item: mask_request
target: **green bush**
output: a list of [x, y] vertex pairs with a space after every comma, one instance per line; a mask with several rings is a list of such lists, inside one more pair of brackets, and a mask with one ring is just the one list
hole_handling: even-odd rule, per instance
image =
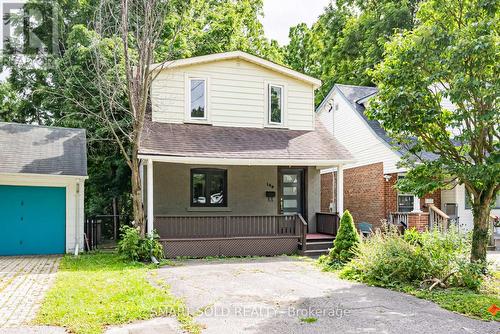
[[118, 252], [130, 260], [135, 261], [141, 261], [146, 262], [150, 261], [152, 255], [159, 260], [164, 257], [163, 247], [159, 241], [159, 235], [155, 232], [153, 233], [153, 237], [141, 237], [137, 228], [126, 226], [121, 228], [121, 239], [118, 243]]
[[360, 238], [353, 221], [353, 219], [349, 211], [345, 210], [340, 221], [340, 226], [333, 244], [334, 247], [330, 250], [329, 258], [331, 263], [345, 263], [349, 261], [353, 257], [358, 246], [360, 242]]
[[461, 234], [455, 229], [451, 229], [447, 232], [432, 231], [420, 232], [413, 230], [407, 230], [402, 238], [395, 229], [389, 228], [384, 232], [378, 231], [360, 243], [356, 251], [356, 257], [344, 267], [339, 276], [344, 278], [353, 279], [373, 285], [387, 287], [399, 287], [407, 285], [418, 286], [431, 279], [438, 279], [442, 281], [448, 276], [445, 282], [447, 286], [462, 287], [477, 291], [481, 284], [483, 266], [469, 263], [470, 245], [470, 237]]

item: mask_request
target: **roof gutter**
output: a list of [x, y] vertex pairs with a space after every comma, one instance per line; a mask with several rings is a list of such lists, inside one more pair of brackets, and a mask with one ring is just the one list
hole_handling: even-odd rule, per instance
[[147, 160], [151, 159], [152, 161], [159, 162], [190, 164], [217, 165], [230, 165], [253, 166], [304, 166], [329, 167], [347, 164], [355, 162], [355, 160], [349, 159], [322, 160], [316, 159], [258, 159], [224, 158], [196, 157], [167, 156], [163, 155], [139, 154], [137, 158]]

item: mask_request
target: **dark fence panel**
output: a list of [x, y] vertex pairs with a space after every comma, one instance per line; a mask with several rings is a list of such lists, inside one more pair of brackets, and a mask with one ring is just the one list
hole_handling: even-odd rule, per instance
[[120, 228], [121, 226], [130, 224], [130, 220], [128, 216], [112, 215], [97, 215], [85, 218], [84, 230], [85, 236], [84, 240], [85, 244], [85, 248], [87, 251], [96, 249], [102, 247], [106, 247], [108, 246], [113, 247], [119, 239], [120, 235]]
[[317, 232], [319, 233], [328, 234], [335, 236], [336, 236], [339, 226], [339, 218], [338, 214], [334, 213], [316, 213]]

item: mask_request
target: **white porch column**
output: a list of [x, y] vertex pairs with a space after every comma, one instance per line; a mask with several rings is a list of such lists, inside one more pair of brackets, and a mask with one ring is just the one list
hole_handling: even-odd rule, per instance
[[423, 211], [421, 211], [420, 198], [418, 196], [414, 195], [413, 208], [412, 212], [416, 212], [418, 213]]
[[340, 216], [343, 214], [344, 209], [344, 205], [343, 192], [344, 194], [343, 187], [344, 189], [343, 182], [343, 166], [338, 164], [337, 168], [336, 191], [337, 189], [336, 196], [337, 210]]
[[153, 230], [154, 212], [153, 208], [154, 204], [153, 193], [153, 163], [152, 159], [148, 159], [150, 160], [147, 160], [147, 232], [149, 236], [152, 236]]
[[139, 174], [141, 182], [141, 197], [144, 204], [145, 197], [144, 194], [144, 185], [145, 187], [144, 178], [144, 171], [143, 160], [140, 160], [139, 167]]

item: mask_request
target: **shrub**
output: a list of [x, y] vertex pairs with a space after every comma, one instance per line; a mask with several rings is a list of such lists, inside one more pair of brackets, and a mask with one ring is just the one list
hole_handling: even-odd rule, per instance
[[333, 244], [334, 246], [331, 250], [329, 256], [331, 262], [335, 262], [344, 263], [348, 262], [354, 255], [355, 251], [357, 247], [360, 242], [360, 238], [354, 224], [353, 219], [349, 211], [345, 210], [340, 221], [340, 226]]
[[159, 235], [155, 232], [153, 233], [153, 237], [141, 237], [137, 228], [127, 226], [121, 227], [121, 239], [118, 243], [118, 252], [130, 260], [135, 261], [141, 261], [145, 262], [150, 261], [151, 255], [161, 260], [164, 256], [163, 248], [159, 240]]
[[439, 279], [448, 286], [468, 288], [472, 290], [478, 290], [482, 281], [482, 271], [484, 267], [469, 262], [470, 246], [470, 237], [461, 234], [455, 229], [451, 229], [447, 232], [432, 231], [420, 232], [413, 230], [407, 230], [403, 237], [394, 229], [388, 228], [385, 233], [378, 231], [369, 238], [360, 243], [357, 249], [355, 258], [345, 266], [340, 274], [342, 278], [355, 279], [373, 285], [387, 287], [401, 287], [407, 285], [419, 286], [424, 282]]

